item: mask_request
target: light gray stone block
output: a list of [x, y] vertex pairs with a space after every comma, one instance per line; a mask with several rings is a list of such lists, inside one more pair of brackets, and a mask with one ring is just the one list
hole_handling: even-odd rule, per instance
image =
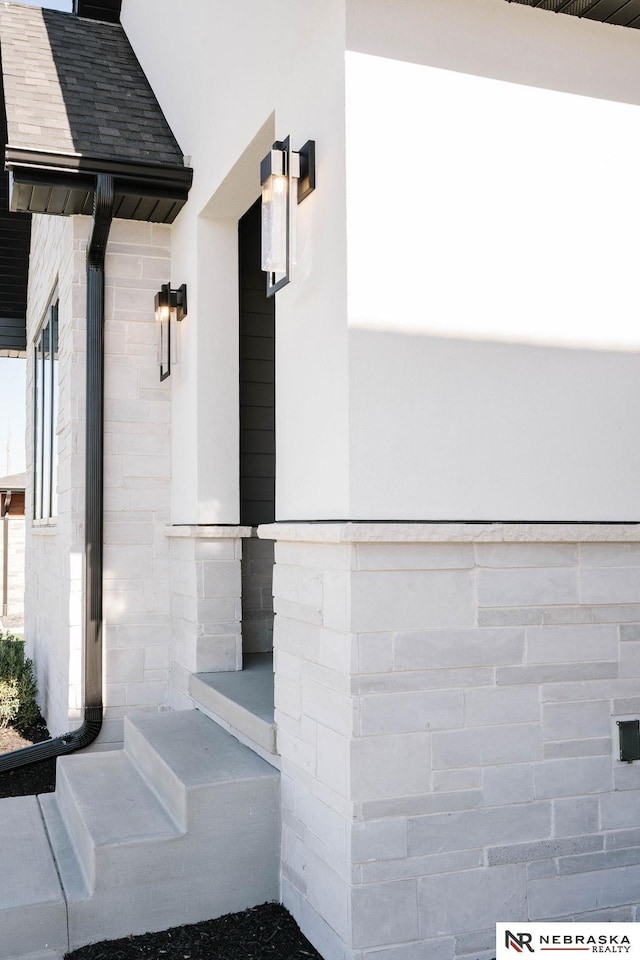
[[577, 682], [556, 683], [543, 685], [542, 692], [542, 702], [563, 702], [576, 701], [583, 702], [599, 700], [611, 700], [614, 696], [623, 697], [635, 695], [637, 691], [637, 682], [632, 678], [627, 679], [611, 678], [613, 679], [592, 680], [587, 683]]
[[578, 556], [577, 544], [512, 543], [497, 543], [495, 544], [477, 544], [475, 548], [476, 552], [476, 562], [479, 567], [518, 568], [545, 567], [562, 567], [569, 568], [577, 564]]
[[584, 603], [590, 604], [635, 603], [640, 593], [640, 567], [595, 568], [591, 569], [583, 567], [580, 574], [581, 592], [581, 598]]
[[640, 546], [636, 543], [593, 543], [580, 545], [580, 563], [583, 568], [630, 567], [640, 567]]
[[529, 917], [534, 921], [586, 913], [593, 910], [623, 905], [636, 902], [640, 885], [640, 864], [607, 870], [532, 881], [528, 882]]
[[610, 738], [545, 742], [544, 747], [544, 760], [572, 758], [592, 756], [611, 756], [612, 745]]
[[533, 843], [513, 844], [505, 846], [492, 847], [487, 850], [487, 862], [489, 866], [510, 863], [519, 863], [567, 856], [584, 853], [592, 853], [598, 851], [602, 851], [604, 843], [602, 836], [587, 835], [567, 838], [555, 838]]
[[577, 796], [605, 792], [612, 789], [612, 773], [611, 762], [608, 757], [587, 757], [574, 759], [545, 761], [536, 765], [534, 772], [536, 798], [553, 798], [567, 796]]
[[470, 850], [491, 845], [504, 845], [551, 837], [551, 807], [544, 802], [466, 811], [448, 814], [438, 814], [410, 819], [408, 824], [409, 856], [418, 856], [457, 850]]
[[477, 628], [473, 630], [443, 631], [431, 631], [419, 633], [401, 633], [396, 637], [394, 666], [396, 670], [425, 670], [438, 668], [479, 666], [522, 663], [524, 651], [524, 630], [509, 628], [499, 629]]
[[527, 659], [529, 663], [565, 663], [596, 660], [616, 661], [618, 652], [617, 628], [612, 625], [587, 625], [578, 626], [532, 627], [527, 630]]
[[442, 792], [461, 791], [480, 788], [481, 784], [482, 772], [479, 768], [475, 768], [434, 771], [432, 775], [432, 785], [434, 791]]
[[456, 957], [468, 956], [470, 954], [476, 956], [484, 952], [489, 951], [495, 953], [496, 943], [496, 936], [495, 925], [491, 929], [485, 930], [480, 930], [457, 937], [455, 941], [455, 953]]
[[543, 608], [529, 607], [490, 607], [478, 609], [478, 627], [519, 626], [542, 625], [544, 621], [543, 616]]
[[605, 848], [609, 850], [626, 849], [626, 848], [640, 846], [640, 828], [625, 829], [605, 834]]
[[478, 606], [485, 607], [563, 604], [573, 604], [579, 602], [577, 570], [557, 567], [537, 569], [482, 569], [478, 571]]
[[359, 543], [356, 547], [357, 570], [373, 570], [384, 571], [471, 568], [474, 566], [474, 548], [472, 544], [422, 543], [405, 542], [400, 544], [395, 543]]
[[539, 759], [542, 754], [542, 745], [539, 724], [517, 724], [512, 726], [500, 725], [466, 729], [458, 731], [436, 732], [432, 735], [432, 764], [434, 769], [447, 769], [459, 767], [483, 766], [533, 761]]
[[393, 634], [389, 633], [385, 635], [363, 635], [358, 638], [359, 666], [359, 671], [364, 674], [386, 673], [393, 669]]
[[578, 856], [569, 856], [562, 858], [558, 861], [558, 874], [562, 875], [587, 872], [640, 863], [640, 849], [634, 849], [614, 851], [606, 851]]
[[601, 826], [603, 830], [614, 830], [637, 826], [639, 822], [640, 800], [640, 790], [628, 790], [608, 794], [600, 798]]
[[545, 703], [543, 709], [543, 737], [545, 741], [556, 741], [560, 740], [606, 738], [610, 732], [610, 718], [611, 710], [609, 701], [601, 700], [595, 701], [564, 703]]
[[362, 865], [362, 881], [366, 883], [388, 881], [401, 879], [416, 878], [437, 874], [448, 873], [477, 868], [484, 865], [484, 856], [481, 850], [463, 850], [417, 857], [406, 857], [400, 860], [374, 861]]
[[366, 696], [361, 699], [360, 729], [363, 736], [387, 734], [420, 732], [428, 730], [453, 728], [462, 726], [463, 716], [463, 695], [461, 691], [427, 691]]
[[614, 699], [612, 712], [613, 716], [623, 716], [633, 714], [640, 714], [640, 696], [639, 696]]
[[482, 930], [498, 921], [523, 919], [527, 918], [526, 905], [526, 874], [523, 866], [506, 866], [469, 871], [418, 880], [418, 894], [420, 917], [420, 932], [423, 937], [433, 938]]
[[416, 891], [416, 880], [406, 880], [376, 884], [368, 884], [354, 889], [352, 893], [352, 943], [355, 948], [361, 948], [389, 943], [400, 943], [417, 939], [421, 933], [418, 922], [418, 907]]
[[353, 863], [363, 863], [374, 860], [392, 860], [407, 856], [408, 843], [407, 834], [407, 819], [388, 819], [354, 824], [351, 828], [351, 857]]
[[557, 868], [555, 860], [545, 860], [533, 861], [527, 864], [527, 879], [530, 880], [552, 877], [557, 875]]
[[498, 667], [496, 671], [496, 681], [497, 685], [508, 684], [552, 684], [565, 682], [613, 678], [618, 676], [618, 662], [613, 660], [608, 662], [585, 662], [549, 664], [532, 664], [520, 666], [512, 666]]
[[479, 688], [465, 691], [464, 697], [465, 713], [465, 723], [470, 726], [535, 721], [540, 720], [540, 697], [538, 688], [533, 686], [520, 686], [516, 688]]
[[591, 606], [584, 604], [577, 606], [555, 606], [544, 608], [543, 617], [543, 624], [551, 624], [610, 623], [614, 624], [627, 623], [640, 620], [640, 605], [632, 604], [614, 604], [600, 604]]
[[316, 724], [317, 777], [323, 784], [342, 797], [346, 796], [349, 774], [349, 758], [350, 740], [321, 724]]
[[640, 770], [636, 763], [631, 764], [624, 762], [614, 763], [614, 791], [635, 790], [640, 789]]
[[622, 624], [620, 628], [620, 639], [623, 641], [640, 641], [640, 623], [634, 623], [632, 624]]
[[404, 944], [381, 949], [365, 950], [363, 954], [363, 960], [425, 960], [425, 956], [432, 960], [452, 960], [454, 951], [454, 942], [453, 937], [439, 940], [419, 941], [412, 944]]
[[596, 833], [599, 826], [599, 799], [595, 796], [553, 800], [553, 811], [554, 835], [558, 837], [576, 836]]
[[514, 765], [501, 765], [484, 768], [482, 772], [482, 794], [485, 805], [490, 806], [526, 802], [534, 799], [533, 764], [516, 764]]
[[620, 656], [620, 672], [619, 674], [621, 678], [634, 677], [640, 677], [640, 642], [627, 642], [621, 645]]
[[414, 733], [394, 736], [377, 736], [356, 740], [351, 743], [350, 767], [352, 800], [376, 799], [417, 795], [428, 792], [430, 783], [429, 734]]
[[410, 817], [443, 812], [450, 812], [476, 808], [482, 806], [482, 793], [480, 789], [436, 794], [429, 793], [417, 796], [364, 801], [360, 804], [362, 816], [368, 818], [398, 817], [403, 816]]
[[302, 685], [302, 711], [304, 715], [322, 724], [347, 737], [351, 736], [355, 733], [354, 706], [353, 699], [325, 685], [313, 682], [307, 678], [303, 678]]
[[428, 623], [435, 629], [472, 626], [474, 622], [473, 575], [467, 570], [421, 571], [407, 572], [390, 571], [385, 573], [363, 572], [354, 575], [351, 587], [351, 628], [356, 632], [420, 630]]
[[356, 676], [351, 679], [351, 692], [355, 695], [362, 695], [378, 693], [396, 693], [432, 690], [461, 689], [472, 686], [493, 685], [494, 671], [491, 667], [471, 667], [473, 668], [420, 670], [414, 670], [373, 675]]

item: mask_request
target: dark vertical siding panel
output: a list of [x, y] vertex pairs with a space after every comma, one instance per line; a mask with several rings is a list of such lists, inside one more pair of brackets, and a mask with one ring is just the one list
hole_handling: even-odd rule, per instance
[[242, 524], [252, 526], [275, 520], [275, 311], [274, 298], [267, 299], [265, 292], [265, 275], [260, 269], [260, 200], [245, 215], [239, 222], [240, 375], [240, 516]]

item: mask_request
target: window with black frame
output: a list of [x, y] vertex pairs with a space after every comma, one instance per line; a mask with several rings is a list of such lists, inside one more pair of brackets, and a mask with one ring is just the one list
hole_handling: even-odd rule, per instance
[[57, 436], [56, 431], [58, 400], [58, 300], [56, 295], [51, 301], [35, 339], [34, 398], [34, 505], [33, 514], [34, 520], [49, 520], [57, 515]]

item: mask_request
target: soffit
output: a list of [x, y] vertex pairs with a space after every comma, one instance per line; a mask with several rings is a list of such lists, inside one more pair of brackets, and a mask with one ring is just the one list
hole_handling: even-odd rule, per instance
[[597, 21], [636, 29], [640, 29], [640, 0], [507, 0], [507, 2], [513, 2], [557, 13], [562, 13]]

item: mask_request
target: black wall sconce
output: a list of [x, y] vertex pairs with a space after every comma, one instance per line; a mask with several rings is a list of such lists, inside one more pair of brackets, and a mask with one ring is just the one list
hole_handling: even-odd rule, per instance
[[267, 274], [267, 297], [271, 296], [291, 281], [291, 269], [296, 261], [296, 206], [315, 189], [316, 181], [315, 156], [315, 141], [308, 140], [299, 151], [292, 151], [288, 137], [283, 141], [276, 141], [269, 153], [261, 162], [260, 176], [262, 187], [262, 268]]
[[619, 730], [620, 760], [624, 762], [632, 762], [640, 759], [640, 721], [636, 719], [627, 721], [617, 721], [617, 725]]
[[171, 349], [172, 329], [172, 318], [181, 322], [187, 314], [187, 287], [185, 283], [176, 289], [172, 289], [170, 284], [163, 284], [155, 297], [155, 309], [156, 319], [159, 324], [159, 350], [160, 382], [165, 380], [171, 375], [171, 365], [172, 353]]

